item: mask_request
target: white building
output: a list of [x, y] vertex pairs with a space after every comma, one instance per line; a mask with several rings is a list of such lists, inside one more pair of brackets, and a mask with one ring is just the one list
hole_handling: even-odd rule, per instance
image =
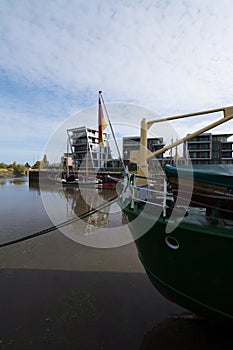
[[97, 129], [95, 129], [83, 126], [78, 128], [68, 129], [67, 132], [71, 150], [73, 156], [74, 166], [78, 169], [84, 169], [88, 167], [88, 169], [98, 169], [107, 165], [107, 161], [112, 160], [112, 156], [109, 144], [109, 135], [106, 133], [104, 133], [104, 145], [102, 146], [99, 145], [99, 134]]

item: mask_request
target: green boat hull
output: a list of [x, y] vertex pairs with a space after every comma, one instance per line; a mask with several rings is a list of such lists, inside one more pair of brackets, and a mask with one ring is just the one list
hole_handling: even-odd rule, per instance
[[[232, 229], [220, 228], [210, 223], [206, 226], [201, 226], [194, 224], [186, 223], [185, 220], [169, 235], [165, 231], [168, 219], [160, 218], [155, 222], [153, 215], [143, 214], [135, 202], [134, 210], [129, 206], [122, 208], [128, 220], [132, 235], [136, 238], [142, 228], [151, 220], [151, 228], [143, 235], [135, 240], [140, 259], [153, 285], [167, 298], [171, 301], [197, 314], [204, 316], [218, 319], [233, 320], [233, 283], [232, 279], [233, 269], [232, 250], [233, 252], [233, 233]], [[140, 213], [140, 225], [134, 225], [134, 221]]]

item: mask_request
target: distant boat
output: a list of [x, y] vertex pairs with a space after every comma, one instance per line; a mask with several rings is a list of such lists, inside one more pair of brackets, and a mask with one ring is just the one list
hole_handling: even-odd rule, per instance
[[102, 182], [102, 188], [109, 189], [116, 189], [117, 184], [121, 184], [123, 181], [123, 177], [122, 173], [117, 173], [118, 177], [109, 175], [108, 173], [104, 172], [103, 173], [99, 172], [98, 175]]
[[[175, 191], [175, 196], [167, 194], [166, 177], [160, 180], [165, 182], [162, 190], [160, 184], [156, 187], [157, 178], [142, 175], [142, 173], [129, 175], [127, 183], [118, 202], [124, 213], [136, 245], [140, 259], [152, 283], [165, 297], [181, 306], [205, 317], [233, 321], [233, 283], [232, 279], [233, 263], [233, 212], [231, 206], [228, 207], [228, 217], [208, 215], [213, 213], [207, 209], [207, 203], [216, 208], [223, 210], [227, 202], [231, 203], [232, 177], [220, 171], [208, 172], [194, 171], [194, 192], [189, 206], [176, 205], [178, 202], [176, 196], [180, 196], [181, 191], [177, 192], [177, 177], [176, 169], [167, 166], [166, 173]], [[146, 160], [184, 141], [233, 118], [233, 106], [220, 109], [189, 114], [191, 116], [224, 111], [224, 117], [204, 128], [164, 148], [148, 156], [144, 151], [146, 158], [140, 157], [139, 170], [143, 169], [144, 173], [148, 173]], [[152, 122], [147, 122], [144, 117], [142, 121], [141, 134], [141, 145], [146, 145], [146, 130], [151, 126]], [[187, 115], [164, 118], [170, 120], [186, 117]], [[184, 184], [185, 180], [185, 171], [184, 170], [179, 177]], [[192, 204], [197, 200], [196, 205]], [[143, 157], [143, 147], [141, 153]], [[202, 188], [204, 192], [196, 184]]]
[[94, 179], [93, 180], [87, 179], [82, 179], [82, 180], [77, 178], [73, 175], [71, 175], [65, 179], [61, 179], [63, 180], [61, 182], [63, 186], [70, 186], [87, 187], [102, 188], [102, 184], [100, 180]]
[[[102, 95], [102, 91], [99, 91], [98, 98], [98, 146], [96, 142], [94, 145], [89, 145], [87, 137], [86, 146], [86, 151], [84, 159], [85, 165], [85, 175], [83, 175], [80, 169], [75, 169], [78, 178], [70, 176], [69, 171], [68, 160], [66, 163], [66, 171], [64, 175], [67, 179], [61, 180], [64, 186], [72, 185], [87, 186], [96, 186], [104, 188], [115, 189], [116, 185], [119, 180], [119, 178], [123, 176], [124, 171], [123, 170], [125, 166], [124, 165], [117, 142], [112, 124], [111, 123], [104, 100]], [[112, 134], [116, 149], [118, 153], [119, 158], [119, 162], [122, 166], [118, 166], [119, 169], [114, 170], [115, 167], [106, 167], [104, 163], [103, 153], [105, 152], [106, 143], [104, 134], [104, 130], [108, 127], [109, 126]], [[91, 165], [89, 161], [92, 158], [91, 153], [91, 149], [93, 152], [93, 146], [95, 152], [99, 155], [96, 161], [98, 164], [99, 168], [94, 168], [92, 163]], [[71, 152], [75, 160], [74, 150], [72, 150], [71, 143], [68, 135], [67, 150], [67, 156], [69, 153], [69, 147], [71, 147]], [[93, 174], [97, 171], [97, 175], [93, 178]], [[81, 147], [85, 147], [83, 143]]]

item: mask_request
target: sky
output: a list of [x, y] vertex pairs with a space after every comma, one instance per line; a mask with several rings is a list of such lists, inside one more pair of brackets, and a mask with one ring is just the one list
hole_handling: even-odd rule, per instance
[[[0, 0], [0, 162], [34, 163], [37, 159], [42, 159], [48, 143], [57, 131], [69, 126], [69, 120], [78, 127], [83, 125], [97, 126], [97, 114], [89, 118], [82, 111], [91, 107], [97, 111], [97, 101], [98, 91], [102, 90], [106, 104], [119, 103], [141, 106], [161, 116], [174, 115], [233, 105], [233, 8], [231, 0], [172, 0], [88, 0]], [[209, 117], [192, 120], [183, 120], [173, 125], [181, 137], [201, 126]], [[138, 115], [120, 113], [112, 122], [119, 125], [127, 122], [135, 127], [139, 125]], [[233, 133], [233, 124], [230, 122], [213, 131], [225, 133]], [[117, 133], [124, 136], [122, 130]]]

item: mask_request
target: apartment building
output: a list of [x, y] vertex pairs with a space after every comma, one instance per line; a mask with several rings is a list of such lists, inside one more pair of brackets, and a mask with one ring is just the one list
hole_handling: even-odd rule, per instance
[[104, 133], [104, 145], [102, 146], [99, 145], [99, 134], [97, 129], [90, 128], [85, 126], [77, 128], [69, 129], [68, 128], [67, 132], [74, 163], [75, 169], [98, 169], [105, 166], [108, 161], [112, 160], [112, 156], [109, 144], [109, 135], [106, 133]]
[[[131, 136], [127, 137], [123, 137], [123, 147], [122, 145], [123, 153], [123, 161], [127, 166], [130, 162], [130, 152], [133, 151], [138, 151], [140, 148], [140, 137], [138, 136]], [[147, 141], [147, 148], [152, 152], [154, 152], [164, 147], [163, 139], [162, 137], [160, 138], [148, 138]], [[163, 159], [163, 154], [162, 154], [157, 157], [157, 158], [161, 160]]]
[[224, 164], [233, 163], [233, 141], [228, 140], [233, 134], [220, 134], [204, 133], [184, 143], [184, 155], [186, 159], [189, 156], [193, 164]]

